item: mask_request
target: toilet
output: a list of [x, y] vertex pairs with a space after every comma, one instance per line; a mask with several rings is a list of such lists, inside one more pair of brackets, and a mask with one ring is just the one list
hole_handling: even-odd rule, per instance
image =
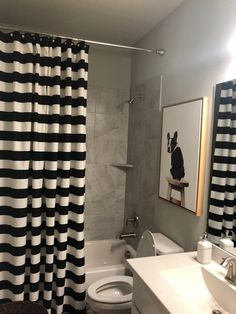
[[[132, 277], [128, 276], [111, 276], [98, 280], [89, 286], [87, 295], [88, 299], [88, 303], [90, 308], [94, 314], [131, 314], [132, 297], [133, 285], [133, 281]], [[141, 237], [138, 244], [137, 251], [137, 257], [143, 257], [179, 253], [184, 252], [183, 248], [178, 245], [161, 233], [153, 233], [147, 229]]]

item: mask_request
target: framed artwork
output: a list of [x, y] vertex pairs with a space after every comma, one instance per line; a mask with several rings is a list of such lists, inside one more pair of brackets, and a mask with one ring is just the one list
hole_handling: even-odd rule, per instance
[[162, 122], [162, 131], [161, 154], [160, 170], [159, 197], [178, 205], [190, 211], [198, 216], [202, 214], [204, 186], [205, 159], [206, 155], [206, 129], [208, 109], [206, 97], [196, 99], [172, 105], [163, 107]]

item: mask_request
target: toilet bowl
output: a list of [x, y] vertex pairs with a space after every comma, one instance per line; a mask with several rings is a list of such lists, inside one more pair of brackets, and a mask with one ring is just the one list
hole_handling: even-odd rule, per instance
[[121, 314], [129, 314], [131, 306], [133, 285], [133, 281], [132, 277], [126, 276], [111, 276], [113, 277], [108, 277], [97, 281], [90, 285], [88, 289], [88, 302], [91, 308], [95, 313], [100, 314], [114, 314], [112, 313]]
[[[88, 303], [90, 308], [96, 314], [130, 314], [131, 312], [132, 299], [133, 281], [132, 277], [126, 276], [113, 276], [104, 278], [95, 282], [89, 286], [87, 295], [88, 299]], [[146, 230], [141, 237], [138, 244], [137, 251], [137, 257], [154, 256], [159, 255], [179, 253], [184, 251], [183, 249], [171, 240], [164, 235], [160, 233], [153, 233], [148, 230]]]

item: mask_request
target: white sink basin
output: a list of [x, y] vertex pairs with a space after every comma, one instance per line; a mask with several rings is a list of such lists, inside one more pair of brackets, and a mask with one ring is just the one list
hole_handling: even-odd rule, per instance
[[177, 294], [182, 300], [186, 309], [186, 313], [194, 314], [205, 313], [211, 314], [213, 310], [220, 310], [223, 314], [227, 313], [236, 314], [236, 287], [229, 283], [224, 279], [226, 271], [223, 267], [213, 262], [206, 266], [201, 266], [200, 264], [196, 264], [196, 266], [176, 268], [160, 271], [160, 275], [168, 284], [175, 294]]

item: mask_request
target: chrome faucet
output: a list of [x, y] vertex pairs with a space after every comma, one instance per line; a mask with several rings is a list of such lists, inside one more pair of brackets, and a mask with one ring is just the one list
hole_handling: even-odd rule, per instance
[[226, 281], [227, 280], [234, 285], [236, 285], [236, 259], [232, 257], [226, 257], [221, 264], [224, 267], [228, 269], [227, 273], [225, 277]]
[[132, 223], [135, 228], [138, 226], [139, 222], [139, 216], [135, 213], [134, 212], [133, 216], [126, 219], [126, 225], [127, 227], [129, 223]]
[[133, 238], [137, 237], [137, 234], [135, 233], [123, 233], [125, 234], [120, 234], [119, 238], [121, 239], [128, 238]]

